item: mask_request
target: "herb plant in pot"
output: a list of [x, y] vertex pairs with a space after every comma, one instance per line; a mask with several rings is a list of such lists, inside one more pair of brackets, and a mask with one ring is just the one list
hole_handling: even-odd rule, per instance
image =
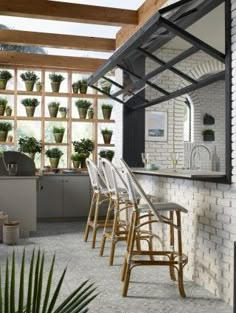
[[33, 91], [34, 86], [36, 82], [39, 78], [33, 71], [28, 71], [26, 72], [21, 74], [20, 76], [23, 81], [24, 81], [25, 85], [26, 91]]
[[86, 79], [81, 79], [83, 80], [79, 80], [79, 86], [80, 92], [81, 94], [85, 94], [87, 93], [88, 85], [88, 80]]
[[88, 119], [93, 119], [94, 115], [94, 111], [92, 107], [90, 108], [89, 108], [88, 112], [87, 116], [88, 114]]
[[89, 139], [84, 138], [80, 141], [75, 141], [73, 142], [74, 152], [80, 154], [81, 168], [86, 168], [86, 165], [85, 161], [90, 155], [90, 154], [94, 149], [94, 145], [93, 141]]
[[205, 141], [214, 141], [215, 139], [215, 134], [214, 130], [210, 129], [204, 129], [202, 132], [204, 142]]
[[78, 110], [79, 116], [81, 119], [85, 119], [87, 114], [87, 112], [92, 103], [89, 101], [80, 99], [75, 102], [75, 106], [76, 105]]
[[41, 91], [43, 86], [42, 82], [36, 82], [36, 91], [39, 92]]
[[102, 158], [105, 158], [109, 160], [111, 163], [114, 156], [114, 154], [115, 154], [113, 150], [102, 150], [99, 152], [99, 156]]
[[26, 98], [22, 100], [21, 103], [25, 106], [26, 112], [27, 117], [33, 117], [35, 112], [35, 108], [39, 105], [39, 100], [36, 98]]
[[110, 120], [113, 107], [112, 105], [108, 104], [102, 104], [102, 108], [103, 118], [107, 120]]
[[61, 83], [65, 78], [60, 74], [52, 73], [50, 74], [49, 75], [49, 79], [51, 80], [51, 84], [52, 92], [59, 92]]
[[63, 152], [57, 148], [51, 148], [53, 149], [48, 149], [45, 154], [46, 154], [46, 155], [49, 159], [50, 160], [51, 168], [58, 168], [58, 166], [60, 159], [63, 154]]
[[8, 100], [6, 98], [0, 97], [0, 116], [3, 116], [5, 112], [6, 106], [8, 102]]
[[63, 127], [53, 127], [53, 132], [54, 138], [56, 143], [62, 143], [65, 130], [65, 128]]
[[0, 89], [6, 89], [7, 83], [13, 76], [12, 75], [9, 71], [5, 70], [1, 70], [3, 71], [0, 71]]
[[66, 107], [61, 107], [60, 106], [59, 111], [61, 115], [61, 118], [66, 118], [68, 110]]
[[110, 144], [113, 132], [112, 130], [106, 128], [102, 130], [101, 131], [101, 132], [103, 136], [104, 144]]
[[81, 155], [79, 153], [75, 153], [71, 155], [71, 158], [74, 168], [77, 169], [79, 168], [81, 160]]
[[7, 116], [11, 116], [12, 112], [12, 110], [11, 106], [6, 106], [6, 111], [5, 109], [6, 115]]
[[74, 94], [77, 94], [79, 90], [79, 82], [74, 82], [72, 85], [72, 90]]
[[0, 142], [6, 142], [7, 137], [8, 133], [8, 132], [12, 130], [12, 124], [11, 124], [8, 122], [0, 122]]
[[59, 102], [53, 101], [52, 103], [51, 101], [48, 105], [48, 109], [49, 111], [50, 117], [55, 118], [57, 117], [58, 112], [60, 104]]
[[18, 142], [19, 146], [19, 151], [24, 153], [28, 154], [29, 157], [33, 160], [34, 160], [36, 152], [37, 153], [41, 153], [42, 149], [41, 141], [38, 141], [36, 138], [32, 137], [25, 136], [20, 138], [19, 138]]

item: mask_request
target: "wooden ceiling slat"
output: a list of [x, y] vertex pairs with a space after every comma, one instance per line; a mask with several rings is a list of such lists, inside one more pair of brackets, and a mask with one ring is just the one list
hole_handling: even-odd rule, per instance
[[138, 15], [137, 11], [131, 10], [112, 8], [78, 4], [49, 1], [15, 0], [1, 0], [0, 11], [0, 15], [14, 16], [23, 17], [44, 19], [64, 21], [86, 23], [110, 25], [120, 26], [132, 24], [138, 24]]
[[49, 68], [53, 69], [53, 68], [65, 70], [74, 70], [88, 72], [94, 72], [104, 63], [104, 59], [89, 58], [79, 57], [73, 57], [50, 55], [36, 54], [22, 53], [7, 51], [0, 51], [0, 66], [13, 66], [32, 67]]
[[7, 30], [0, 30], [0, 43], [4, 44], [23, 45], [28, 45], [46, 47], [52, 48], [73, 49], [96, 51], [110, 52], [115, 50], [115, 39], [100, 38], [80, 36], [68, 35], [54, 34], [50, 33], [32, 32], [27, 31]]

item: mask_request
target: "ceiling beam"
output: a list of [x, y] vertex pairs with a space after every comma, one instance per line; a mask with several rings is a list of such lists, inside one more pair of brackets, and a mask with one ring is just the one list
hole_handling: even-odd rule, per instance
[[146, 0], [141, 7], [137, 10], [138, 16], [138, 24], [136, 25], [129, 25], [122, 27], [116, 36], [116, 48], [120, 47], [123, 43], [129, 39], [145, 22], [163, 6], [167, 1], [168, 0]]
[[22, 0], [1, 0], [0, 11], [0, 15], [23, 17], [44, 19], [64, 21], [73, 22], [88, 23], [110, 25], [122, 26], [131, 24], [138, 25], [138, 16], [137, 11], [131, 10], [113, 8], [69, 3], [49, 1], [42, 1]]
[[115, 39], [99, 38], [82, 36], [66, 35], [48, 33], [34, 32], [27, 31], [9, 30], [4, 30], [0, 30], [0, 44], [21, 45], [27, 45], [45, 47], [51, 48], [70, 49], [76, 49], [83, 50], [96, 51], [111, 52], [115, 50]]
[[105, 59], [101, 59], [78, 57], [72, 57], [51, 55], [37, 54], [22, 53], [7, 51], [0, 51], [0, 66], [18, 66], [40, 68], [44, 68], [68, 70], [72, 70], [88, 72], [94, 72], [104, 63]]

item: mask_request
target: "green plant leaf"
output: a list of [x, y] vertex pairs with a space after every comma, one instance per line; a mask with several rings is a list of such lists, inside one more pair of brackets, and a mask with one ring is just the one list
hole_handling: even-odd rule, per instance
[[33, 286], [34, 290], [33, 294], [32, 311], [32, 313], [36, 313], [37, 298], [38, 290], [39, 273], [39, 269], [40, 263], [41, 254], [40, 250], [38, 250], [37, 259], [35, 268], [34, 281], [34, 288]]
[[24, 280], [25, 264], [25, 249], [24, 249], [22, 257], [21, 268], [20, 275], [20, 279], [19, 296], [18, 313], [23, 313], [24, 311]]
[[46, 291], [44, 299], [43, 310], [42, 308], [42, 313], [46, 313], [46, 311], [49, 299], [50, 293], [52, 282], [53, 272], [55, 261], [55, 255], [54, 253], [53, 259], [51, 265], [50, 272], [49, 272], [47, 284]]
[[12, 264], [11, 279], [10, 296], [10, 312], [15, 312], [15, 251], [13, 251], [12, 258]]
[[39, 276], [38, 288], [37, 299], [36, 308], [36, 312], [40, 312], [41, 297], [43, 284], [43, 280], [44, 264], [44, 252], [42, 255], [40, 267]]
[[33, 250], [30, 263], [30, 268], [28, 282], [28, 287], [27, 300], [26, 313], [31, 313], [32, 296], [32, 292], [33, 278], [34, 263], [35, 259], [35, 249], [33, 249]]
[[0, 313], [3, 313], [3, 308], [2, 293], [2, 279], [1, 266], [0, 267]]
[[5, 296], [4, 307], [4, 311], [5, 313], [9, 313], [9, 270], [8, 257], [6, 260], [6, 265], [5, 282]]

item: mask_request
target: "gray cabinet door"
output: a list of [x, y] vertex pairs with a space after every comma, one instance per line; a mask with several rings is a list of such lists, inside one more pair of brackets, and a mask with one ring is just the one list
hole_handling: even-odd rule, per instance
[[88, 215], [89, 208], [90, 204], [90, 183], [89, 178], [86, 174], [86, 176], [70, 176], [64, 177], [64, 210], [63, 212], [65, 217], [87, 217]]
[[39, 180], [39, 187], [37, 199], [37, 216], [40, 218], [44, 218], [63, 217], [63, 177], [41, 177]]

